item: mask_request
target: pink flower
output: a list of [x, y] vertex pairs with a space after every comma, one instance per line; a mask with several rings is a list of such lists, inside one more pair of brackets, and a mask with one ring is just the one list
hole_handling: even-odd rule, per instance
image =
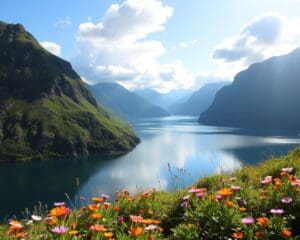
[[109, 198], [109, 196], [105, 194], [102, 194], [101, 196], [104, 200], [104, 201]]
[[181, 202], [181, 207], [187, 208], [189, 205], [190, 204], [186, 201], [182, 203]]
[[256, 221], [251, 217], [246, 217], [241, 219], [241, 223], [248, 225], [252, 224]]
[[236, 186], [232, 185], [231, 188], [232, 191], [239, 191], [240, 190], [240, 186]]
[[58, 226], [54, 228], [53, 227], [52, 232], [59, 235], [62, 234], [66, 233], [69, 229], [68, 227], [62, 226]]
[[223, 198], [223, 196], [221, 195], [216, 195], [216, 199], [219, 201], [221, 201]]
[[293, 200], [293, 199], [289, 197], [284, 197], [286, 198], [281, 199], [281, 202], [285, 204], [288, 204], [292, 202]]
[[267, 185], [271, 183], [272, 183], [272, 176], [266, 176], [261, 182], [263, 185]]
[[203, 199], [205, 194], [202, 192], [196, 194], [197, 198], [202, 199]]
[[236, 177], [232, 177], [231, 176], [230, 181], [234, 182], [236, 179]]
[[194, 189], [190, 189], [189, 192], [190, 193], [197, 193], [201, 192], [201, 189], [197, 188], [192, 188]]

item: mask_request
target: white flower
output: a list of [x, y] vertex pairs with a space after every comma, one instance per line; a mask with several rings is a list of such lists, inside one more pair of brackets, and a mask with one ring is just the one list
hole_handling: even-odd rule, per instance
[[31, 218], [35, 221], [41, 221], [42, 219], [42, 217], [37, 215], [32, 215]]

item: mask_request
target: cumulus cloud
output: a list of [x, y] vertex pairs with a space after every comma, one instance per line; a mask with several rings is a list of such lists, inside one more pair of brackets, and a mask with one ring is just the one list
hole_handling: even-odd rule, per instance
[[[73, 64], [76, 69], [88, 82], [93, 83], [101, 81], [117, 81], [128, 87], [147, 85], [147, 87], [152, 87], [160, 85], [162, 89], [173, 80], [175, 81], [182, 72], [183, 65], [177, 61], [169, 64], [159, 64], [158, 59], [167, 51], [161, 42], [157, 40], [150, 40], [148, 35], [164, 30], [166, 22], [173, 15], [173, 8], [165, 4], [160, 0], [127, 0], [120, 4], [112, 4], [105, 13], [100, 22], [87, 22], [80, 24], [77, 35], [76, 44], [77, 55], [72, 60]], [[167, 84], [161, 83], [164, 82], [170, 82]]]
[[60, 56], [61, 54], [61, 46], [53, 42], [45, 41], [39, 43], [47, 50], [53, 54], [57, 56]]
[[[240, 62], [240, 65], [246, 66], [254, 62], [260, 61], [272, 56], [284, 54], [292, 50], [296, 46], [293, 42], [294, 37], [298, 34], [295, 27], [295, 22], [300, 23], [298, 19], [290, 20], [276, 13], [268, 13], [255, 17], [242, 27], [240, 34], [227, 39], [213, 50], [213, 58], [217, 60], [221, 60], [224, 62]], [[290, 30], [294, 28], [294, 32]]]

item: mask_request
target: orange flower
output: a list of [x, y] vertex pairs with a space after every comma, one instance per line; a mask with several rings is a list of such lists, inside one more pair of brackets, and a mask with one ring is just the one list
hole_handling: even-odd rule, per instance
[[226, 204], [228, 208], [231, 208], [233, 206], [233, 202], [231, 201], [227, 201]]
[[255, 234], [256, 237], [258, 238], [262, 237], [262, 233], [260, 231], [256, 231]]
[[98, 210], [98, 208], [99, 206], [95, 204], [89, 204], [88, 207], [90, 211], [94, 211]]
[[153, 224], [156, 225], [158, 225], [162, 222], [159, 220], [153, 220]]
[[20, 232], [16, 234], [16, 238], [25, 238], [27, 234], [26, 232]]
[[139, 227], [135, 227], [131, 226], [129, 233], [135, 236], [140, 236], [143, 232], [143, 228]]
[[244, 207], [240, 207], [239, 210], [241, 212], [245, 212], [246, 210], [246, 208]]
[[238, 239], [243, 239], [244, 234], [241, 232], [237, 232], [233, 233], [232, 237], [233, 235], [233, 238]]
[[282, 177], [287, 176], [289, 174], [286, 172], [281, 172], [280, 175]]
[[72, 230], [70, 232], [69, 230], [69, 235], [74, 236], [78, 234], [79, 232], [80, 231]]
[[132, 222], [137, 223], [143, 223], [144, 220], [143, 217], [134, 215], [130, 215], [130, 218]]
[[92, 201], [95, 203], [99, 203], [103, 201], [103, 198], [101, 197], [96, 197], [92, 198]]
[[261, 189], [261, 194], [265, 195], [268, 194], [268, 190], [264, 189], [262, 191]]
[[151, 219], [145, 219], [144, 222], [144, 224], [149, 225], [153, 223], [153, 220]]
[[259, 225], [264, 227], [267, 226], [269, 221], [268, 222], [268, 218], [264, 217], [261, 217], [256, 219]]
[[292, 232], [286, 229], [283, 229], [285, 230], [281, 230], [283, 231], [281, 232], [283, 236], [288, 238], [292, 236]]
[[100, 213], [95, 213], [91, 214], [91, 216], [92, 218], [98, 220], [102, 218], [100, 217], [102, 217]]
[[259, 198], [262, 200], [266, 200], [268, 198], [265, 196], [260, 196]]
[[114, 232], [105, 232], [104, 235], [106, 238], [112, 238], [114, 234], [112, 233]]
[[70, 211], [70, 209], [65, 207], [66, 206], [58, 206], [60, 207], [56, 207], [52, 209], [51, 208], [49, 215], [52, 216], [60, 217], [64, 216], [69, 215]]
[[44, 223], [47, 225], [53, 226], [54, 225], [57, 223], [57, 219], [53, 217], [47, 217], [49, 218], [45, 218]]
[[215, 195], [210, 195], [209, 198], [209, 200], [214, 201], [215, 199]]
[[100, 232], [105, 232], [108, 230], [103, 226], [105, 225], [96, 224], [94, 225], [93, 225], [89, 228], [93, 231]]
[[224, 198], [225, 198], [229, 197], [232, 193], [231, 189], [229, 188], [225, 188], [221, 189], [218, 193], [220, 195]]
[[120, 207], [119, 206], [116, 206], [112, 209], [116, 212], [119, 212], [120, 211]]

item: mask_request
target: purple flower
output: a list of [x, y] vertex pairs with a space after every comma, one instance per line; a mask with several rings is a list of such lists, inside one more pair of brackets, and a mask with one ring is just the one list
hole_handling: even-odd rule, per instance
[[251, 217], [246, 217], [241, 219], [241, 223], [248, 225], [253, 224], [255, 222], [253, 218]]
[[52, 232], [59, 235], [62, 234], [66, 233], [69, 229], [68, 227], [62, 226], [58, 226], [54, 228], [53, 227]]
[[104, 200], [104, 201], [109, 198], [109, 196], [105, 194], [102, 194], [101, 196]]
[[124, 216], [119, 216], [118, 219], [118, 223], [123, 223], [124, 221]]
[[292, 202], [293, 200], [293, 199], [289, 197], [284, 197], [286, 198], [281, 199], [281, 202], [285, 204], [288, 204]]
[[271, 209], [270, 212], [271, 213], [275, 215], [280, 215], [284, 213], [284, 210], [282, 209]]
[[232, 185], [231, 188], [232, 191], [239, 191], [240, 190], [240, 186], [236, 186]]
[[221, 195], [216, 195], [216, 199], [219, 201], [221, 201], [223, 198], [223, 196]]
[[56, 202], [55, 201], [54, 206], [60, 207], [58, 206], [65, 206], [65, 202]]

